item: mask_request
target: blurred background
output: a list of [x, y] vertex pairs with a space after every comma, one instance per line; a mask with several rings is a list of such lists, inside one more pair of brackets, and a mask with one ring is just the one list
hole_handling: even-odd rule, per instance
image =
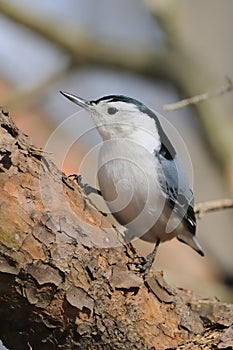
[[[0, 0], [0, 103], [37, 147], [46, 147], [55, 130], [56, 136], [51, 157], [66, 174], [79, 173], [80, 165], [86, 154], [95, 144], [98, 137], [93, 128], [92, 121], [85, 116], [63, 123], [67, 118], [78, 110], [77, 106], [67, 101], [59, 94], [59, 90], [65, 90], [87, 99], [96, 99], [107, 94], [124, 94], [140, 100], [163, 115], [177, 130], [187, 146], [193, 165], [193, 183], [196, 202], [232, 197], [233, 187], [233, 93], [229, 92], [198, 104], [167, 113], [162, 106], [194, 95], [220, 88], [226, 84], [226, 76], [233, 79], [233, 47], [232, 43], [233, 27], [233, 2], [229, 0], [222, 2], [215, 0], [197, 1], [173, 0], [117, 0], [60, 0], [54, 1]], [[164, 271], [166, 280], [173, 285], [191, 289], [202, 296], [218, 298], [223, 301], [233, 301], [233, 210], [223, 210], [206, 215], [199, 221], [197, 235], [207, 256], [203, 259], [189, 248], [175, 240], [160, 247], [154, 269]], [[137, 241], [137, 246], [141, 253], [146, 254], [152, 249], [152, 245]], [[93, 157], [89, 171], [93, 172], [95, 161]], [[88, 171], [83, 180], [88, 179]]]

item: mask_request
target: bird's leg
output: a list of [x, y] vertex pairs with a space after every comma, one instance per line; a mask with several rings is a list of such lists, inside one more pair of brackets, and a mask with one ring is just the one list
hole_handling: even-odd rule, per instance
[[158, 239], [153, 250], [146, 258], [145, 262], [142, 266], [142, 271], [145, 278], [148, 274], [154, 262], [157, 252], [160, 242], [160, 239]]
[[158, 239], [153, 250], [146, 258], [144, 257], [143, 256], [143, 261], [140, 263], [132, 262], [131, 264], [137, 265], [136, 266], [143, 275], [144, 279], [147, 276], [154, 262], [156, 255], [160, 242], [160, 240]]
[[84, 184], [82, 181], [82, 175], [74, 174], [72, 174], [67, 177], [72, 178], [74, 178], [75, 182], [76, 180], [78, 184], [86, 195], [91, 195], [89, 194], [93, 193], [97, 194], [101, 196], [101, 191], [87, 184]]
[[[100, 196], [102, 196], [101, 191], [87, 184], [83, 184], [82, 179], [82, 175], [74, 174], [72, 174], [67, 177], [69, 178], [73, 178], [78, 184], [83, 191], [86, 196], [87, 196], [94, 193]], [[108, 214], [102, 211], [97, 207], [96, 207], [94, 203], [94, 205], [101, 214], [106, 217], [107, 215]]]

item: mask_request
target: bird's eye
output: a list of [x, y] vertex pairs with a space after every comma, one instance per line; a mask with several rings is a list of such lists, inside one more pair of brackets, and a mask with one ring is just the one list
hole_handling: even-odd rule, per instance
[[117, 113], [118, 111], [118, 109], [114, 107], [109, 107], [107, 111], [109, 113], [107, 114], [113, 115]]

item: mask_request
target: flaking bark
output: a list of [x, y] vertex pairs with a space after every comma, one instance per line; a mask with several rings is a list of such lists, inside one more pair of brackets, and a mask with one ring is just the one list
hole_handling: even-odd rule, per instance
[[0, 337], [8, 348], [18, 350], [33, 349], [37, 350], [68, 349], [173, 349], [177, 348], [184, 349], [206, 349], [223, 348], [226, 342], [230, 343], [229, 335], [232, 331], [232, 306], [209, 300], [199, 300], [190, 292], [171, 288], [165, 282], [161, 273], [151, 276], [145, 282], [129, 263], [136, 258], [133, 248], [129, 245], [124, 245], [118, 233], [94, 207], [84, 195], [78, 186], [61, 173], [43, 152], [32, 146], [29, 140], [15, 125], [6, 113], [1, 112], [0, 117], [0, 311]]

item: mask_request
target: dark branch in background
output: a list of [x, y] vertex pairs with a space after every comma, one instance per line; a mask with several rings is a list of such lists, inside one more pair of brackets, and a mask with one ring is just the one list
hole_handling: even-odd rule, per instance
[[[44, 20], [34, 13], [30, 13], [18, 6], [0, 0], [0, 8], [1, 14], [6, 16], [15, 22], [29, 29], [55, 45], [62, 51], [68, 54], [70, 58], [68, 65], [61, 74], [57, 73], [53, 76], [48, 78], [34, 89], [29, 92], [23, 92], [17, 91], [8, 98], [2, 105], [6, 106], [20, 105], [26, 102], [29, 103], [42, 94], [54, 83], [63, 78], [64, 74], [69, 74], [72, 70], [84, 65], [94, 64], [117, 69], [124, 70], [153, 78], [160, 78], [167, 79], [172, 82], [184, 93], [193, 97], [178, 103], [178, 105], [196, 104], [198, 111], [198, 115], [210, 146], [215, 156], [219, 161], [224, 169], [226, 177], [229, 181], [230, 188], [233, 188], [232, 164], [231, 160], [233, 156], [233, 145], [232, 137], [226, 137], [226, 133], [230, 133], [232, 129], [232, 119], [230, 114], [222, 113], [220, 117], [217, 110], [209, 103], [204, 104], [196, 103], [217, 95], [220, 95], [232, 90], [232, 83], [229, 79], [227, 84], [214, 92], [195, 96], [196, 92], [201, 90], [206, 86], [212, 86], [212, 79], [207, 74], [205, 68], [192, 61], [186, 54], [185, 48], [182, 47], [180, 39], [177, 34], [174, 20], [171, 20], [171, 14], [168, 7], [163, 11], [158, 10], [155, 14], [156, 18], [166, 35], [168, 51], [157, 53], [153, 51], [140, 50], [140, 48], [131, 49], [123, 47], [116, 47], [95, 41], [86, 33], [80, 32], [78, 27], [70, 25], [59, 27]], [[174, 104], [167, 108], [174, 109]]]
[[219, 211], [225, 209], [229, 209], [233, 208], [233, 199], [229, 199], [231, 198], [227, 199], [222, 199], [213, 201], [209, 201], [200, 203], [197, 203], [195, 206], [195, 214], [200, 218], [205, 214], [209, 212]]
[[89, 34], [79, 30], [78, 26], [66, 24], [66, 26], [61, 26], [52, 24], [33, 13], [26, 12], [22, 7], [10, 4], [4, 1], [0, 1], [0, 8], [1, 14], [7, 16], [15, 22], [28, 28], [50, 42], [69, 55], [72, 61], [79, 65], [97, 64], [103, 66], [131, 71], [140, 73], [150, 75], [154, 72], [158, 75], [165, 75], [168, 68], [167, 66], [165, 70], [164, 60], [166, 60], [166, 54], [162, 53], [158, 54], [153, 51], [149, 52], [145, 50], [142, 50], [136, 46], [130, 49], [124, 49], [115, 45], [109, 45], [102, 42], [93, 40]]
[[[13, 5], [5, 1], [0, 0], [0, 9], [1, 13], [15, 22], [31, 30], [36, 34], [47, 40], [69, 55], [71, 64], [74, 67], [93, 64], [123, 70], [153, 78], [158, 78], [167, 79], [175, 85], [181, 91], [187, 95], [193, 96], [200, 90], [212, 85], [213, 81], [211, 77], [207, 75], [207, 68], [199, 65], [188, 56], [177, 33], [176, 23], [172, 12], [172, 6], [167, 6], [162, 9], [155, 6], [155, 12], [150, 8], [151, 12], [155, 14], [156, 19], [165, 33], [167, 42], [167, 51], [159, 52], [141, 50], [137, 48], [114, 47], [114, 45], [108, 45], [95, 41], [86, 33], [81, 32], [76, 25], [68, 25], [60, 27], [46, 21], [34, 13], [30, 13], [26, 11], [19, 6]], [[221, 118], [214, 107], [210, 104], [196, 104], [198, 111], [198, 115], [210, 146], [214, 154], [225, 170], [227, 178], [233, 183], [232, 173], [231, 160], [233, 156], [233, 147], [231, 138], [226, 137], [226, 131], [232, 130], [231, 115], [222, 113]], [[51, 86], [45, 82], [34, 90], [38, 96], [45, 92], [47, 86]], [[34, 92], [20, 94], [21, 98], [13, 97], [13, 102], [17, 101], [19, 105], [29, 96]], [[8, 100], [6, 104], [10, 105], [12, 100]]]
[[78, 27], [67, 24], [61, 27], [51, 24], [37, 15], [28, 12], [18, 6], [10, 4], [4, 1], [0, 1], [0, 10], [1, 14], [6, 16], [15, 22], [29, 29], [36, 34], [41, 36], [62, 51], [69, 55], [70, 59], [67, 67], [61, 72], [56, 73], [29, 91], [15, 91], [2, 104], [6, 108], [14, 106], [21, 106], [25, 103], [33, 103], [35, 98], [45, 93], [48, 88], [53, 84], [63, 79], [65, 74], [70, 74], [73, 70], [82, 66], [91, 65], [95, 65], [124, 70], [128, 72], [136, 73], [153, 77], [153, 76], [170, 79], [172, 74], [173, 69], [167, 60], [167, 55], [163, 53], [157, 53], [153, 51], [149, 52], [136, 47], [129, 49], [108, 45], [102, 42], [97, 42], [91, 38], [88, 34], [80, 31]]
[[196, 104], [207, 100], [211, 98], [225, 94], [225, 93], [233, 91], [233, 84], [232, 80], [228, 77], [226, 77], [226, 82], [224, 85], [212, 92], [208, 92], [201, 94], [185, 99], [182, 100], [175, 103], [169, 104], [164, 105], [163, 108], [165, 111], [173, 111], [179, 109], [180, 109], [189, 105]]

